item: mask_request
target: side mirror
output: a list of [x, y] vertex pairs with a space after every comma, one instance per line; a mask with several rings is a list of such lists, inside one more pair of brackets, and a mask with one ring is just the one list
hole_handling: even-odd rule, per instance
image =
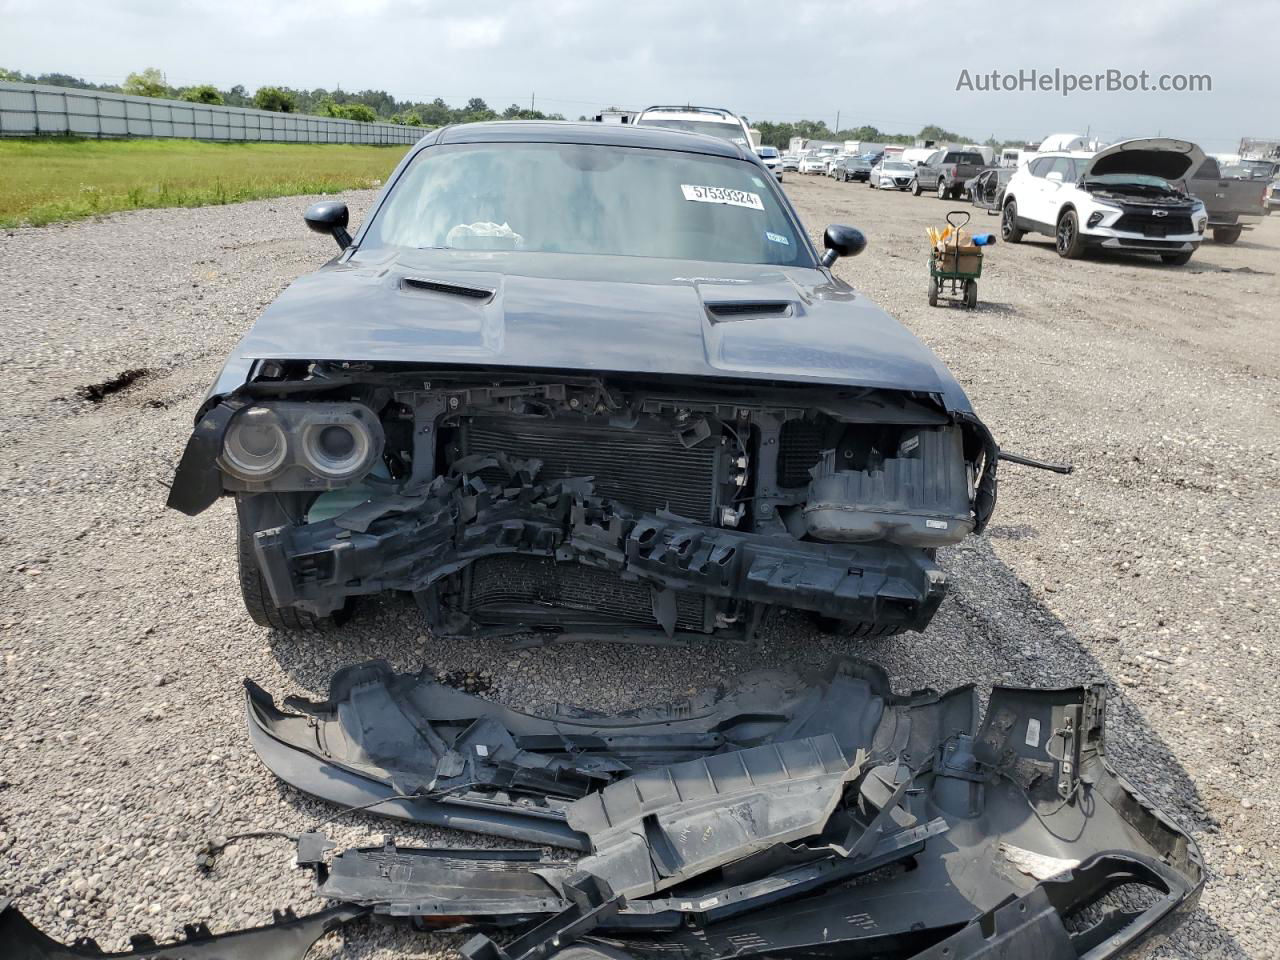
[[856, 256], [864, 250], [867, 242], [863, 233], [858, 229], [844, 225], [834, 224], [828, 226], [824, 233], [824, 245], [826, 251], [821, 260], [822, 266], [829, 267], [840, 257]]
[[315, 232], [332, 235], [344, 251], [352, 242], [352, 238], [346, 229], [349, 221], [348, 209], [345, 203], [334, 201], [322, 201], [311, 206], [303, 216], [308, 227]]

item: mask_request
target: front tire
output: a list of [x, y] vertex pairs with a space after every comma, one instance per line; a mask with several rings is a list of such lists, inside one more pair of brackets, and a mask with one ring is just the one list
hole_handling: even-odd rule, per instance
[[329, 617], [318, 617], [308, 612], [291, 607], [283, 608], [274, 604], [253, 550], [254, 531], [248, 528], [242, 507], [237, 503], [237, 554], [239, 578], [244, 607], [255, 624], [279, 630], [304, 633], [321, 633], [331, 631], [348, 618], [348, 607]]
[[911, 185], [911, 191], [913, 195], [919, 197], [922, 193], [922, 189], [917, 178], [913, 178]]
[[1009, 199], [1002, 208], [1001, 227], [1001, 239], [1007, 243], [1019, 243], [1025, 234], [1017, 225], [1017, 213], [1015, 200]]
[[936, 192], [937, 198], [941, 200], [947, 200], [949, 192], [945, 180], [939, 178], [937, 185]]
[[1078, 259], [1084, 255], [1084, 245], [1079, 233], [1077, 216], [1074, 210], [1066, 210], [1059, 217], [1055, 235], [1055, 248], [1059, 256], [1066, 259]]

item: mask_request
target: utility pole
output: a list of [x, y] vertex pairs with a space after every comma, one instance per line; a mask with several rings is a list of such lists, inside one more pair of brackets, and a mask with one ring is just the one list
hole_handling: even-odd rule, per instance
[[534, 105], [536, 97], [536, 91], [531, 93], [531, 98], [530, 111], [533, 112], [534, 110]]
[[838, 133], [840, 129], [840, 112], [838, 109], [836, 116], [836, 123], [834, 132]]

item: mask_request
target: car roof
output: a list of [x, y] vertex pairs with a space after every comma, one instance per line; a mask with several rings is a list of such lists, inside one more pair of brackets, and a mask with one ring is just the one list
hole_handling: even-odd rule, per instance
[[442, 145], [449, 144], [514, 142], [533, 143], [567, 143], [661, 149], [742, 159], [752, 157], [739, 144], [711, 136], [656, 127], [588, 122], [556, 121], [491, 121], [487, 122], [445, 126], [424, 137], [422, 143]]
[[649, 109], [640, 114], [639, 119], [655, 118], [660, 119], [668, 118], [695, 119], [702, 119], [711, 122], [717, 122], [741, 125], [741, 120], [733, 114], [709, 111], [674, 109]]

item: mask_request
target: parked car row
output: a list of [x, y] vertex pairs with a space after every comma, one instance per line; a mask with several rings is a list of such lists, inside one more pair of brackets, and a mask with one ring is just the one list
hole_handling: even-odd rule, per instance
[[1280, 182], [1272, 182], [1263, 164], [1222, 166], [1193, 143], [1169, 138], [1142, 138], [1114, 144], [1099, 150], [1084, 150], [1082, 137], [1057, 149], [1033, 153], [1016, 167], [984, 165], [981, 152], [948, 148], [914, 160], [882, 157], [868, 168], [863, 157], [836, 158], [829, 174], [838, 181], [865, 180], [870, 188], [933, 194], [944, 201], [965, 197], [971, 204], [1001, 216], [1001, 233], [1006, 242], [1015, 242], [1034, 232], [1054, 238], [1056, 251], [1065, 258], [1077, 258], [1096, 248], [1159, 255], [1167, 264], [1186, 264], [1207, 234], [1217, 243], [1231, 244], [1280, 203]]

